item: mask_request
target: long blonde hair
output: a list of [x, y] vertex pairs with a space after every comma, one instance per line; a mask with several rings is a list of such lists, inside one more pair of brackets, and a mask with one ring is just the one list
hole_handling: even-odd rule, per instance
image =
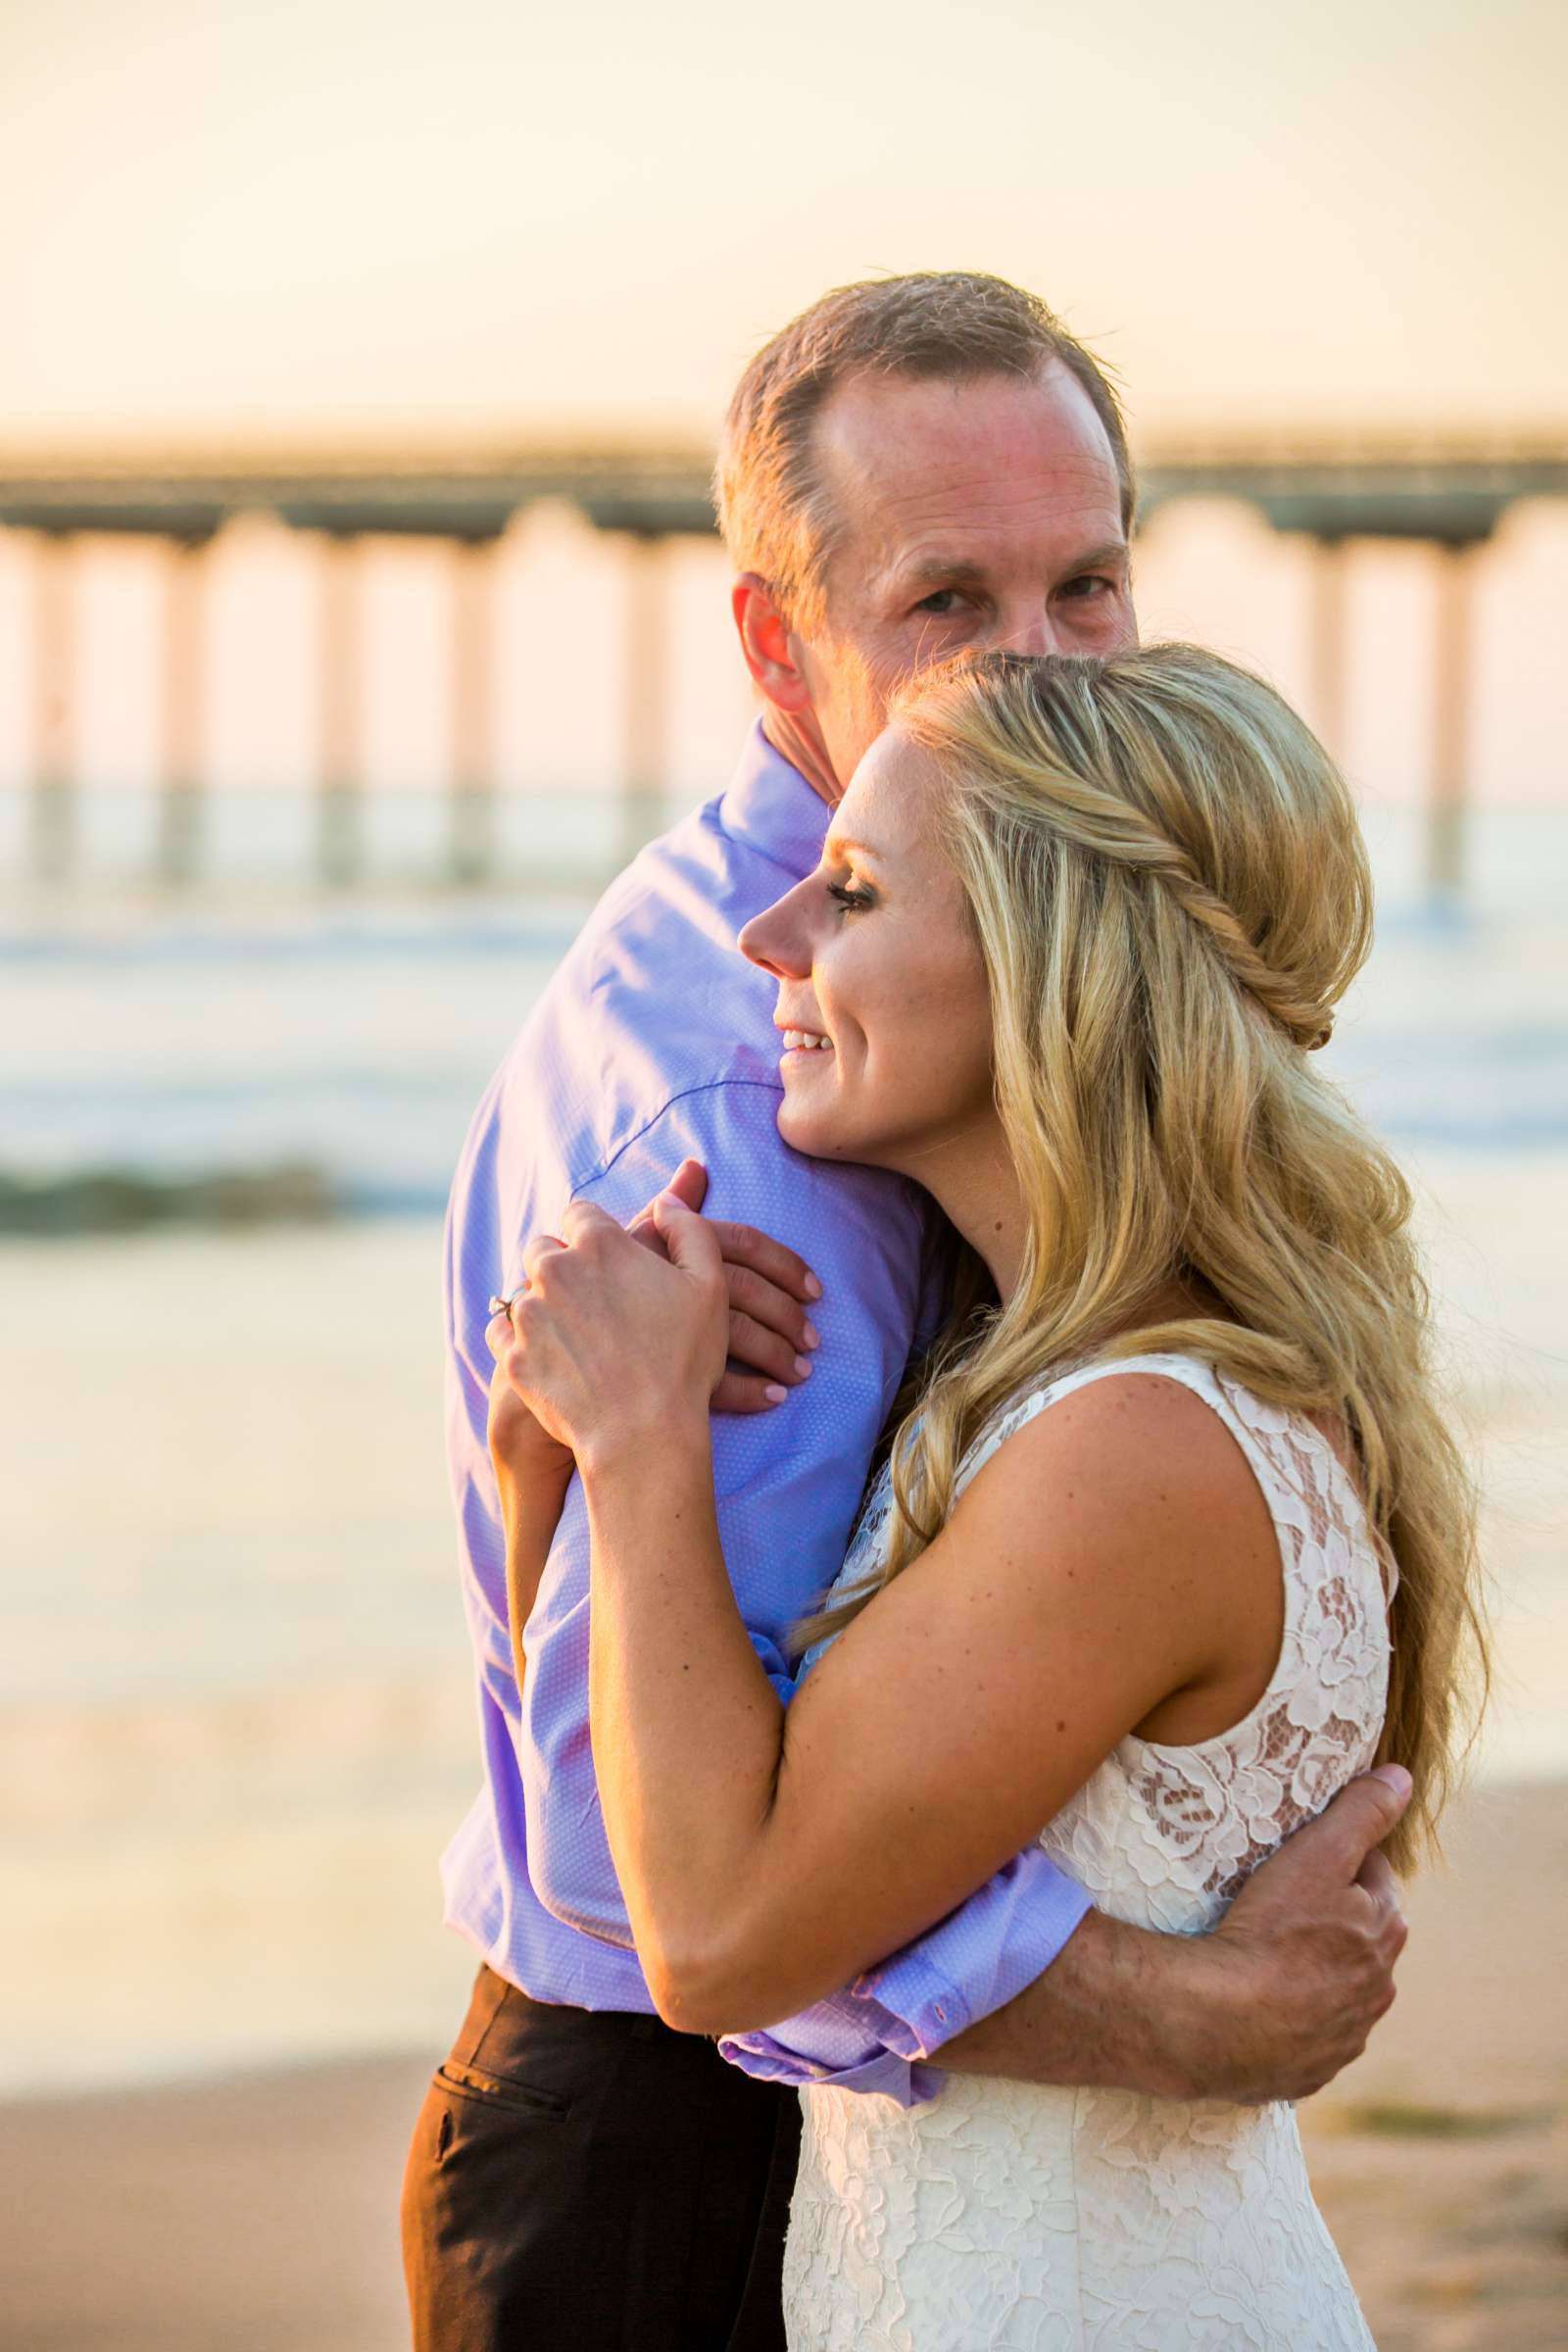
[[[915, 1558], [946, 1521], [964, 1450], [1007, 1397], [1058, 1365], [1154, 1350], [1183, 1349], [1287, 1410], [1340, 1415], [1354, 1446], [1371, 1527], [1398, 1569], [1388, 1711], [1380, 1755], [1411, 1771], [1415, 1797], [1389, 1849], [1404, 1864], [1429, 1840], [1449, 1787], [1467, 1709], [1485, 1690], [1486, 1645], [1477, 1595], [1474, 1494], [1432, 1385], [1428, 1299], [1409, 1231], [1411, 1193], [1398, 1167], [1308, 1057], [1371, 947], [1373, 898], [1364, 848], [1347, 785], [1309, 730], [1270, 686], [1192, 646], [1166, 644], [1105, 661], [969, 655], [916, 677], [891, 714], [905, 738], [931, 755], [944, 780], [941, 836], [962, 885], [989, 977], [997, 1102], [1029, 1215], [1019, 1281], [999, 1306], [960, 1281], [947, 1329], [891, 1444], [894, 1525], [880, 1572], [809, 1627], [813, 1639], [838, 1626]], [[1174, 1277], [1199, 1278], [1225, 1312], [1138, 1322]]]

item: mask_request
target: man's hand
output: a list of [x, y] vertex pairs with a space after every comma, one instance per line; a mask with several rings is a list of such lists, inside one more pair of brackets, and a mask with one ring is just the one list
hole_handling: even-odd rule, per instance
[[1010, 2003], [949, 2042], [935, 2056], [941, 2066], [1043, 2083], [1111, 2086], [1181, 2098], [1212, 2097], [1251, 2104], [1308, 2096], [1361, 2053], [1373, 2027], [1394, 2001], [1393, 1969], [1407, 1936], [1392, 1872], [1378, 1849], [1409, 1802], [1408, 1775], [1387, 1765], [1353, 1783], [1251, 1877], [1219, 1926], [1207, 1936], [1157, 1935], [1091, 1912], [1050, 1968]]
[[1304, 1826], [1249, 1880], [1219, 1927], [1194, 1950], [1215, 1973], [1198, 1980], [1186, 2068], [1190, 2093], [1252, 2103], [1305, 2097], [1318, 2090], [1363, 2051], [1372, 2029], [1395, 2000], [1394, 1968], [1407, 1937], [1396, 1878], [1378, 1847], [1406, 1807], [1411, 1785], [1400, 1767], [1387, 1766], [1351, 1784], [1318, 1819]]

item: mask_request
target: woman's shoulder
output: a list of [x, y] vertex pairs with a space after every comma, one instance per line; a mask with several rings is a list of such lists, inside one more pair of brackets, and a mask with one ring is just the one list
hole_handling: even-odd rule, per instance
[[1280, 1556], [1277, 1499], [1234, 1401], [1209, 1364], [1186, 1356], [1144, 1356], [1085, 1366], [1038, 1384], [1008, 1403], [965, 1460], [949, 1525], [957, 1539], [1038, 1555], [1054, 1580], [1067, 1562], [1112, 1580], [1125, 1605], [1144, 1597], [1164, 1607], [1179, 1590], [1184, 1605], [1223, 1626], [1227, 1610], [1259, 1597], [1277, 1609]]
[[1084, 1452], [1086, 1460], [1119, 1456], [1125, 1450], [1160, 1468], [1164, 1454], [1195, 1437], [1210, 1447], [1218, 1446], [1224, 1428], [1238, 1417], [1213, 1367], [1199, 1357], [1175, 1353], [1152, 1353], [1049, 1369], [1018, 1388], [992, 1413], [965, 1451], [956, 1479], [955, 1502], [981, 1471], [1026, 1432], [1034, 1432], [1022, 1455], [1013, 1452], [1014, 1466], [1066, 1449]]

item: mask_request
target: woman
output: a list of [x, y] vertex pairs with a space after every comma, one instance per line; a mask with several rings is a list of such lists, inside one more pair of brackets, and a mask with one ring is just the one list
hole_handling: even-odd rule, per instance
[[[779, 981], [784, 1138], [801, 1151], [893, 1167], [926, 1186], [960, 1239], [950, 1324], [905, 1411], [786, 1716], [735, 1612], [713, 1525], [707, 1403], [725, 1364], [724, 1293], [714, 1239], [671, 1197], [658, 1210], [667, 1264], [588, 1209], [529, 1252], [530, 1290], [490, 1332], [499, 1362], [494, 1450], [511, 1502], [518, 1589], [539, 1571], [568, 1448], [585, 1482], [594, 1538], [591, 1717], [607, 1827], [651, 1989], [669, 2023], [710, 2034], [760, 2026], [829, 1992], [940, 1918], [1036, 1835], [1105, 1910], [1167, 1931], [1208, 1928], [1250, 1869], [1375, 1757], [1407, 1767], [1416, 1790], [1395, 1860], [1437, 1819], [1454, 1740], [1462, 1645], [1475, 1629], [1472, 1510], [1463, 1474], [1428, 1385], [1426, 1312], [1400, 1175], [1308, 1060], [1370, 944], [1369, 876], [1348, 791], [1317, 744], [1270, 688], [1207, 654], [1169, 646], [1101, 663], [986, 655], [928, 673], [907, 692], [836, 811], [819, 870], [750, 927], [742, 947]], [[810, 2089], [784, 2276], [790, 2341], [801, 2349], [1248, 2346], [1290, 2352], [1368, 2342], [1352, 2292], [1310, 2198], [1292, 2111], [1038, 2088], [954, 2073], [929, 2106]]]

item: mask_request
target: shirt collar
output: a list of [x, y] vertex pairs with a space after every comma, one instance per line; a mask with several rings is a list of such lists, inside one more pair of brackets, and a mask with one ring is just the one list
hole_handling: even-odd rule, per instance
[[817, 866], [830, 811], [821, 798], [805, 777], [766, 738], [760, 718], [753, 725], [733, 777], [719, 804], [719, 819], [726, 833], [760, 853], [799, 881]]

